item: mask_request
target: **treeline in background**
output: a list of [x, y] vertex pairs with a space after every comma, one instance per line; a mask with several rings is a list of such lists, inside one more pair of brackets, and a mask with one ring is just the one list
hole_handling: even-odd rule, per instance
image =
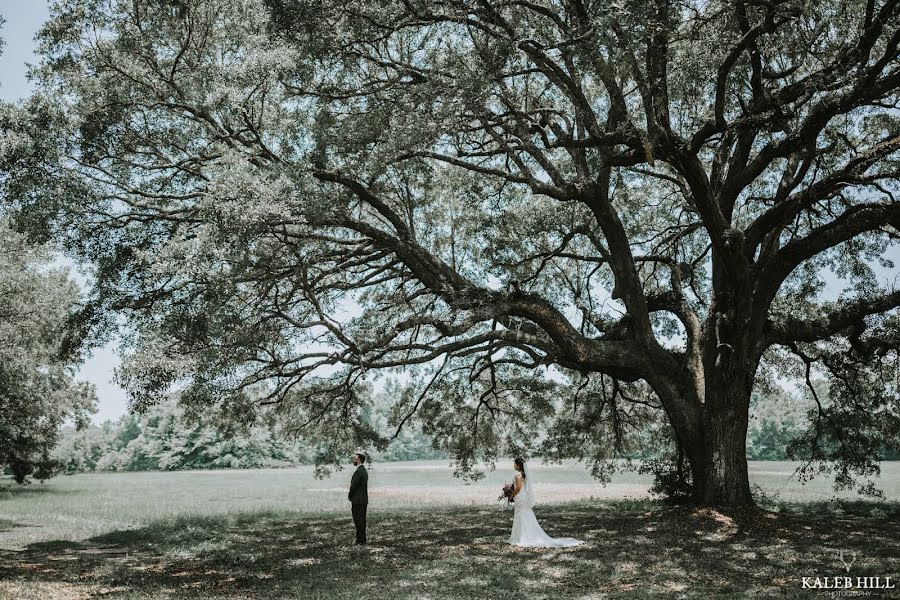
[[[154, 406], [143, 414], [127, 414], [114, 421], [106, 421], [99, 425], [89, 424], [79, 429], [72, 426], [64, 427], [52, 456], [58, 471], [67, 474], [102, 471], [124, 471], [261, 468], [282, 467], [313, 463], [317, 449], [298, 441], [277, 425], [257, 424], [242, 432], [223, 432], [213, 424], [199, 423], [189, 417], [174, 399]], [[446, 458], [448, 453], [433, 449], [431, 441], [415, 423], [405, 427], [385, 451], [373, 454], [372, 458], [381, 461], [404, 461]], [[387, 425], [390, 400], [385, 395], [376, 395], [368, 420], [377, 424]]]
[[[314, 463], [316, 448], [295, 440], [278, 426], [257, 425], [242, 433], [226, 434], [210, 424], [198, 423], [188, 417], [174, 399], [153, 407], [144, 414], [128, 414], [114, 421], [107, 421], [99, 425], [90, 424], [80, 429], [65, 426], [52, 456], [59, 472], [70, 474], [84, 472], [283, 467]], [[803, 431], [806, 418], [804, 406], [785, 394], [754, 395], [747, 447], [749, 460], [788, 460], [787, 446]], [[445, 459], [448, 453], [433, 447], [431, 440], [415, 423], [405, 427], [385, 451], [373, 454], [374, 461], [403, 461]], [[386, 394], [377, 395], [369, 418], [376, 424], [387, 426], [391, 398]], [[652, 444], [648, 443], [645, 450], [632, 457], [637, 459], [656, 458]], [[884, 455], [885, 459], [900, 459], [895, 451]]]

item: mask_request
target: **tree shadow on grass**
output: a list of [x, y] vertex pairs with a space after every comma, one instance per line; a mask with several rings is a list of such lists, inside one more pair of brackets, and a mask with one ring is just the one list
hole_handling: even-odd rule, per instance
[[43, 482], [31, 482], [24, 484], [17, 484], [10, 481], [0, 482], [0, 502], [22, 496], [63, 495], [72, 495], [82, 493], [78, 490], [64, 489], [57, 487], [45, 485]]
[[0, 518], [0, 533], [11, 531], [14, 529], [25, 527], [32, 527], [33, 525], [22, 523], [17, 522], [6, 519]]
[[878, 504], [866, 511], [804, 514], [765, 513], [737, 518], [710, 510], [670, 507], [654, 503], [582, 502], [536, 508], [536, 514], [550, 535], [580, 537], [586, 544], [568, 549], [516, 549], [505, 544], [511, 525], [512, 512], [471, 507], [412, 512], [370, 510], [370, 546], [353, 546], [350, 514], [301, 515], [283, 512], [262, 512], [206, 517], [184, 517], [158, 522], [140, 529], [112, 532], [81, 543], [64, 542], [34, 543], [21, 552], [0, 553], [0, 580], [15, 580], [19, 586], [65, 583], [79, 586], [79, 594], [109, 597], [296, 598], [458, 598], [509, 597], [532, 598], [681, 596], [691, 598], [799, 595], [801, 576], [844, 574], [837, 554], [857, 554], [854, 575], [890, 575], [900, 548], [900, 504]]

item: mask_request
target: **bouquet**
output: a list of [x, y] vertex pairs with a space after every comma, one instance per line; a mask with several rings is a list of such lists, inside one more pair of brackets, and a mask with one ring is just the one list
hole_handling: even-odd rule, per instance
[[502, 493], [498, 500], [506, 499], [508, 503], [509, 502], [514, 502], [514, 498], [511, 498], [515, 488], [513, 484], [505, 484], [502, 489]]

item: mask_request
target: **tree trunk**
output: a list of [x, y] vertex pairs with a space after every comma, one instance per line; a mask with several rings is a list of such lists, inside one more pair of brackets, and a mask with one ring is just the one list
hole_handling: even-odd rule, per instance
[[[714, 357], [712, 368], [706, 369], [704, 402], [700, 405], [695, 417], [688, 411], [678, 411], [675, 401], [663, 402], [681, 452], [689, 462], [693, 491], [693, 499], [696, 504], [706, 506], [755, 507], [750, 491], [746, 453], [746, 440], [749, 418], [749, 402], [755, 368], [752, 361], [744, 361], [734, 366], [729, 363], [724, 370], [716, 366]], [[657, 380], [655, 389], [662, 399], [664, 393], [677, 394], [680, 390], [673, 386], [666, 387]]]
[[724, 394], [714, 401], [707, 396], [707, 404], [704, 416], [705, 436], [702, 479], [695, 488], [695, 496], [700, 504], [708, 506], [755, 506], [750, 490], [746, 452], [746, 440], [748, 421], [748, 407], [742, 398], [736, 398], [727, 390], [723, 390]]
[[695, 486], [695, 499], [701, 504], [707, 506], [751, 507], [755, 506], [750, 490], [746, 452], [746, 441], [749, 417], [749, 404], [758, 362], [749, 357], [745, 350], [748, 346], [735, 339], [733, 345], [709, 353], [705, 362], [705, 394], [703, 410], [703, 461], [702, 476]]

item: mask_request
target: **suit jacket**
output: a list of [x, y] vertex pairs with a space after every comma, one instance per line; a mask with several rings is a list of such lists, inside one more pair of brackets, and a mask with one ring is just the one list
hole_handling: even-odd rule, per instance
[[355, 504], [368, 504], [367, 486], [368, 476], [366, 468], [362, 465], [359, 465], [351, 478], [351, 483], [348, 495], [348, 500]]

